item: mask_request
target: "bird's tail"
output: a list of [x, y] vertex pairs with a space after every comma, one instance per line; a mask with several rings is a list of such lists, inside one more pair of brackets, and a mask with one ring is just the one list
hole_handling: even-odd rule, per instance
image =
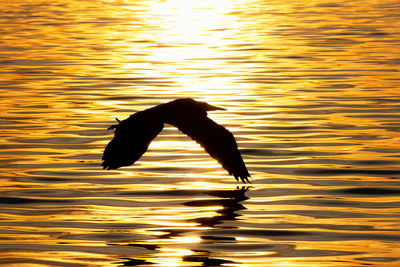
[[117, 118], [114, 118], [117, 120], [118, 124], [111, 125], [107, 130], [110, 130], [115, 129], [120, 125], [121, 121]]

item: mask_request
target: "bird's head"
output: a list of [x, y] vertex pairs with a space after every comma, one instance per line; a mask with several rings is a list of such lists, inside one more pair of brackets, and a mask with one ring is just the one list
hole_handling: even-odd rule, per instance
[[227, 109], [211, 105], [205, 102], [199, 101], [195, 101], [197, 102], [197, 106], [203, 110], [206, 111], [224, 110], [225, 110]]
[[199, 101], [194, 100], [190, 98], [183, 98], [181, 99], [177, 99], [173, 101], [157, 106], [156, 109], [160, 111], [158, 114], [163, 117], [163, 120], [168, 123], [168, 121], [174, 120], [181, 119], [185, 117], [191, 117], [200, 115], [201, 116], [207, 116], [207, 111], [226, 110], [223, 108], [211, 105], [205, 102]]
[[169, 103], [174, 103], [174, 106], [180, 106], [183, 110], [190, 111], [190, 110], [194, 111], [203, 112], [219, 110], [225, 110], [227, 109], [215, 106], [214, 106], [202, 101], [197, 101], [190, 98], [181, 98], [183, 99], [178, 99], [171, 102]]

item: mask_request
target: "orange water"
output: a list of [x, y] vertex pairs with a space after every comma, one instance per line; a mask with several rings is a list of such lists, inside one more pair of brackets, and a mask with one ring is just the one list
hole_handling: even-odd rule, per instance
[[[53, 0], [0, 1], [0, 178], [0, 263], [10, 266], [258, 266], [399, 266], [400, 142], [400, 43], [400, 5], [398, 1], [265, 1], [227, 0], [211, 1]], [[107, 127], [137, 111], [180, 97], [191, 97], [228, 109], [212, 113], [210, 117], [233, 132], [253, 178], [252, 187], [242, 187], [194, 142], [174, 128], [167, 126], [151, 145], [148, 152], [133, 166], [111, 171], [101, 170], [101, 153], [112, 136]]]

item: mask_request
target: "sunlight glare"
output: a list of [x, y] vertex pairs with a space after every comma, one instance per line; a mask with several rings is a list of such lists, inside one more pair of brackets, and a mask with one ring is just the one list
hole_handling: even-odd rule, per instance
[[[231, 36], [241, 28], [241, 24], [234, 15], [230, 14], [242, 1], [225, 0], [219, 1], [194, 1], [170, 0], [150, 4], [151, 17], [146, 17], [146, 24], [150, 27], [160, 27], [160, 35], [142, 35], [134, 39], [151, 40], [152, 46], [152, 53], [148, 54], [141, 63], [129, 62], [124, 65], [124, 69], [132, 69], [133, 71], [139, 67], [143, 67], [143, 62], [152, 62], [157, 65], [156, 73], [143, 73], [144, 76], [169, 78], [173, 80], [177, 87], [169, 87], [170, 92], [176, 90], [176, 94], [185, 95], [196, 95], [199, 99], [207, 101], [213, 99], [218, 95], [223, 96], [229, 91], [230, 95], [238, 95], [245, 85], [236, 82], [237, 75], [243, 73], [241, 67], [229, 62], [232, 58], [232, 52], [226, 49], [232, 44]], [[132, 50], [135, 51], [136, 46], [132, 43]], [[238, 55], [239, 58], [244, 55]]]

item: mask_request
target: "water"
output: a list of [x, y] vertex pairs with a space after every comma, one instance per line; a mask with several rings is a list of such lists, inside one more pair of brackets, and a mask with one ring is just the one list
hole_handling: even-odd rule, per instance
[[[400, 52], [399, 48], [400, 4], [395, 0], [365, 1], [172, 1], [97, 1], [27, 0], [0, 2], [0, 97], [1, 101], [0, 164], [0, 263], [9, 266], [355, 266], [399, 266], [400, 142]], [[101, 170], [101, 153], [113, 134], [106, 129], [118, 118], [122, 120], [134, 112], [180, 97], [191, 97], [228, 109], [211, 113], [209, 117], [233, 131], [254, 181], [250, 187], [237, 183], [194, 142], [173, 127], [166, 127], [151, 145], [149, 151], [133, 166], [111, 171]]]

